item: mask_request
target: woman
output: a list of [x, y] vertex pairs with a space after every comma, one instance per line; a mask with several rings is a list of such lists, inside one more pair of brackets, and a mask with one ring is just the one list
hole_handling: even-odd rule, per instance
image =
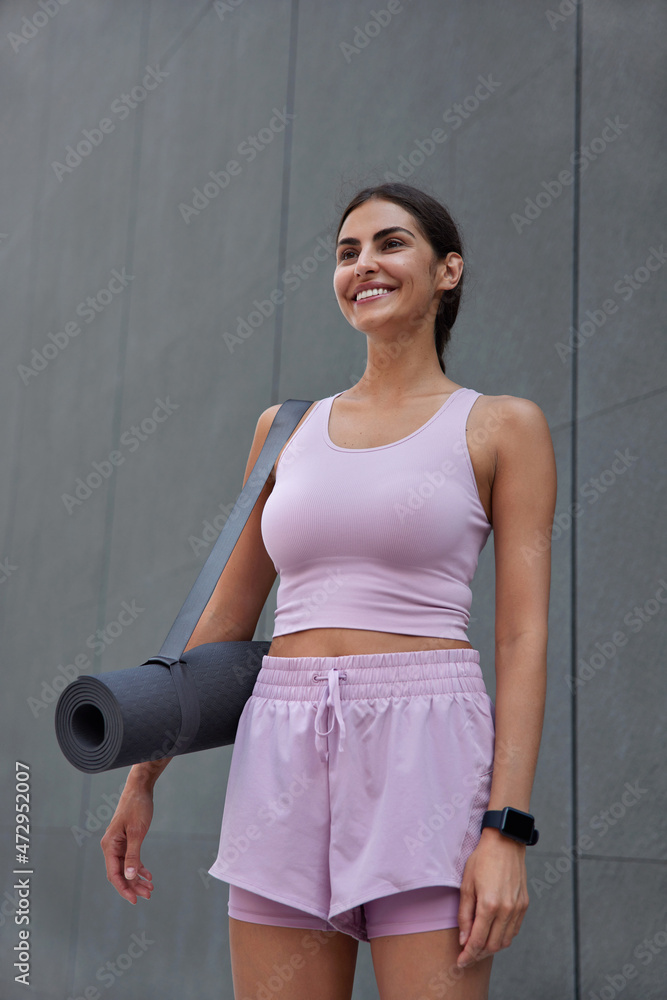
[[[347, 1000], [351, 997], [359, 940], [369, 940], [381, 1000], [446, 995], [454, 1000], [487, 998], [493, 956], [518, 934], [528, 903], [524, 842], [481, 822], [486, 810], [519, 810], [512, 818], [532, 829], [529, 808], [544, 715], [551, 534], [556, 492], [555, 458], [548, 426], [541, 408], [525, 398], [482, 395], [447, 378], [443, 356], [458, 309], [463, 280], [463, 247], [448, 210], [428, 195], [404, 184], [385, 184], [360, 191], [345, 209], [338, 228], [334, 290], [344, 317], [367, 338], [367, 367], [357, 385], [311, 405], [286, 443], [188, 645], [251, 638], [278, 571], [281, 575], [274, 638], [240, 722], [227, 787], [219, 853], [210, 873], [230, 883], [230, 945], [236, 998], [280, 993], [291, 1000]], [[169, 759], [134, 766], [102, 844], [109, 880], [131, 903], [153, 891], [152, 875], [140, 861], [140, 847], [153, 815], [152, 788]], [[467, 640], [472, 576], [491, 529], [496, 560], [496, 706], [487, 695], [476, 651]], [[258, 422], [243, 482], [248, 479], [278, 407], [265, 409]]]

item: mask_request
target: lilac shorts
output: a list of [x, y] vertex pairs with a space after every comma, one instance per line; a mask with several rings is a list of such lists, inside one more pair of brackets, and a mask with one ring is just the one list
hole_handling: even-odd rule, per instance
[[[459, 889], [447, 886], [428, 886], [392, 894], [363, 904], [367, 934], [369, 939], [384, 935], [394, 935], [458, 927]], [[328, 921], [231, 884], [228, 908], [229, 916], [240, 920], [277, 926], [332, 931], [332, 924]]]
[[[245, 919], [265, 912], [269, 900], [318, 918], [327, 929], [342, 931], [364, 942], [379, 933], [409, 933], [419, 920], [402, 930], [377, 930], [390, 923], [400, 926], [396, 912], [384, 918], [375, 901], [424, 887], [460, 887], [466, 860], [479, 842], [481, 818], [489, 802], [495, 742], [495, 709], [487, 693], [475, 648], [362, 654], [333, 657], [264, 657], [252, 694], [243, 709], [232, 754], [217, 858], [209, 874], [265, 899], [263, 903], [230, 890], [230, 915]], [[431, 920], [435, 901], [444, 927], [451, 927], [452, 895], [420, 896], [431, 909], [421, 920]], [[418, 894], [404, 897], [405, 905], [416, 902]], [[286, 912], [278, 907], [274, 912], [274, 921]]]

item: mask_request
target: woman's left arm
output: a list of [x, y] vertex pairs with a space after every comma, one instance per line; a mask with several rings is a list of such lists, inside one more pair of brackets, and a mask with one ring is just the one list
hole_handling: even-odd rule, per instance
[[[496, 682], [494, 768], [488, 810], [501, 810], [507, 805], [528, 813], [542, 732], [546, 691], [548, 620], [551, 568], [551, 536], [556, 500], [556, 463], [550, 431], [542, 409], [530, 400], [505, 396], [494, 401], [496, 424], [496, 464], [492, 490], [492, 516], [496, 570], [495, 653]], [[460, 943], [465, 945], [457, 961], [461, 967], [508, 947], [518, 932], [529, 903], [525, 862], [526, 848], [492, 828], [485, 828], [464, 869], [459, 913]]]

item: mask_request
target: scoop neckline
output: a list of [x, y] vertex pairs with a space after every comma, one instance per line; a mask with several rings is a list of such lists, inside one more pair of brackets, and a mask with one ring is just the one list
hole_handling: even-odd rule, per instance
[[346, 390], [343, 390], [329, 397], [329, 404], [323, 425], [323, 434], [325, 442], [333, 449], [344, 452], [358, 452], [363, 453], [379, 451], [395, 446], [409, 440], [426, 428], [445, 410], [457, 394], [463, 391], [466, 391], [467, 387], [462, 386], [452, 392], [439, 409], [423, 424], [410, 434], [402, 438], [384, 445], [368, 448], [346, 448], [335, 444], [331, 439], [329, 433], [329, 422], [334, 400]]

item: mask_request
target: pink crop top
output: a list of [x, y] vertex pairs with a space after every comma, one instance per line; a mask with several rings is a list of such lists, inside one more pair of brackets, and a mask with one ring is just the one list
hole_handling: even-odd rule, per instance
[[337, 394], [318, 401], [292, 437], [277, 463], [275, 485], [265, 504], [261, 520], [262, 539], [280, 577], [275, 616], [274, 636], [311, 628], [340, 627], [466, 640], [472, 597], [470, 586], [481, 552], [492, 530], [479, 496], [466, 439], [465, 425], [470, 409], [480, 393], [463, 386], [453, 392], [432, 418], [411, 434], [395, 442], [374, 448], [345, 449], [332, 443], [328, 431], [330, 410]]

